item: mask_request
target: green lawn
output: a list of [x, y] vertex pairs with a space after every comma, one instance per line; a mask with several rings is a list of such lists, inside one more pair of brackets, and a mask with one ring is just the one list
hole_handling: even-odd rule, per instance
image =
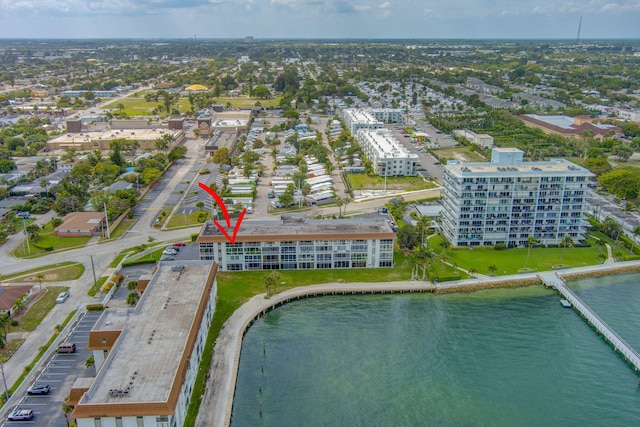
[[86, 245], [91, 238], [90, 236], [82, 237], [59, 237], [53, 232], [41, 234], [37, 242], [34, 243], [30, 241], [27, 247], [26, 241], [18, 248], [14, 252], [14, 256], [21, 258], [32, 256], [37, 256], [49, 253], [50, 252], [42, 248], [50, 247], [57, 250]]
[[54, 264], [38, 268], [26, 270], [21, 272], [9, 275], [0, 275], [0, 281], [4, 281], [16, 278], [23, 276], [32, 274], [36, 274], [39, 272], [46, 270], [54, 269], [67, 266], [76, 265], [77, 263], [68, 261], [70, 262], [65, 262], [58, 264]]
[[111, 239], [116, 239], [120, 237], [135, 223], [136, 219], [132, 218], [125, 218], [118, 226], [115, 230], [110, 230], [110, 233]]
[[175, 228], [195, 225], [202, 224], [208, 219], [210, 219], [210, 213], [207, 211], [195, 211], [189, 214], [182, 214], [176, 213], [171, 216], [167, 224], [166, 228]]
[[14, 275], [16, 278], [11, 281], [18, 282], [37, 282], [40, 280], [36, 277], [40, 272], [43, 276], [42, 282], [51, 282], [75, 280], [82, 276], [85, 269], [83, 264], [75, 263], [68, 263], [69, 265], [59, 267], [47, 268], [42, 268], [30, 273], [21, 273], [21, 275]]
[[57, 286], [53, 287], [48, 287], [46, 294], [30, 307], [21, 317], [17, 326], [8, 326], [8, 332], [32, 331], [39, 325], [42, 320], [56, 304], [55, 300], [58, 294], [61, 292], [69, 289], [69, 287], [60, 287]]
[[[524, 268], [528, 250], [524, 248], [497, 250], [492, 249], [458, 250], [447, 250], [448, 260], [467, 270], [474, 268], [481, 274], [489, 274], [488, 266], [496, 265], [495, 275], [515, 274]], [[570, 267], [601, 264], [603, 260], [598, 255], [602, 253], [606, 254], [606, 248], [595, 244], [589, 248], [568, 248], [563, 252], [563, 248], [532, 248], [526, 268], [538, 271], [547, 271], [560, 264]]]
[[[107, 104], [104, 108], [119, 110], [119, 103], [124, 106], [123, 112], [128, 116], [151, 116], [154, 110], [158, 106], [162, 111], [164, 108], [164, 104], [161, 99], [159, 102], [145, 102], [144, 97], [145, 93], [156, 91], [141, 91], [133, 94], [121, 100]], [[221, 97], [216, 99], [217, 102], [223, 105], [231, 104], [232, 108], [243, 108], [254, 107], [257, 101], [260, 105], [264, 107], [276, 107], [280, 104], [281, 96], [266, 100], [262, 100], [245, 96], [239, 97]], [[189, 113], [192, 109], [187, 97], [181, 97], [176, 107], [175, 105], [171, 108], [177, 108], [182, 114]], [[162, 115], [169, 115], [163, 110]]]
[[[421, 177], [388, 177], [386, 180], [386, 188], [390, 190], [399, 190], [412, 191], [433, 188], [436, 186], [433, 182], [426, 181]], [[379, 176], [369, 176], [365, 174], [345, 174], [351, 186], [355, 190], [369, 190], [376, 189], [380, 190], [384, 189], [384, 178]]]

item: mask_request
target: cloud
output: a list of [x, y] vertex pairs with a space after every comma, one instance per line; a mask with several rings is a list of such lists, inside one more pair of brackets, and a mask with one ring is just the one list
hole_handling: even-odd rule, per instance
[[387, 1], [383, 3], [378, 6], [378, 7], [382, 9], [386, 9], [390, 7], [391, 5], [391, 3]]

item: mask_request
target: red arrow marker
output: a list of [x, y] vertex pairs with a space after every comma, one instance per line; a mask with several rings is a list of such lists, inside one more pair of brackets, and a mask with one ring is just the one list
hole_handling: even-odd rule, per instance
[[[203, 183], [199, 183], [199, 187], [206, 191], [209, 195], [213, 197], [220, 207], [225, 217], [227, 227], [225, 228], [230, 229], [231, 227], [230, 217], [226, 206], [220, 196], [216, 193], [210, 188]], [[231, 236], [217, 220], [214, 220], [214, 223], [221, 232], [232, 244], [235, 243], [236, 237], [240, 227], [240, 225], [246, 213], [246, 208], [244, 208], [239, 217], [237, 221], [233, 230], [233, 235]]]
[[218, 228], [232, 244], [235, 243], [236, 237], [241, 223], [243, 219], [246, 212], [246, 208], [244, 208], [239, 217], [236, 223], [234, 229], [233, 234], [231, 237], [224, 229], [217, 221], [218, 220], [214, 220], [214, 223]]
[[226, 220], [227, 228], [231, 228], [230, 219], [226, 206], [221, 198], [210, 188], [201, 182], [200, 184], [199, 182], [199, 187], [204, 190], [210, 195], [211, 195], [218, 204], [220, 207], [224, 215]]

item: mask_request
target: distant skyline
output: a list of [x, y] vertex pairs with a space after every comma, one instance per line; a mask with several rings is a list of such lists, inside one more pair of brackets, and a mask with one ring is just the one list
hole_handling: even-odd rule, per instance
[[256, 39], [273, 38], [436, 38], [576, 39], [579, 21], [583, 17], [581, 39], [608, 38], [640, 38], [640, 1], [636, 0], [408, 0], [0, 0], [0, 38], [240, 38], [253, 35]]

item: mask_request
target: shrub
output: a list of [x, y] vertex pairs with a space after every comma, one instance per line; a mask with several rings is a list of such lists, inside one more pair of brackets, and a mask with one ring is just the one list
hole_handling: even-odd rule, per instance
[[118, 274], [113, 277], [113, 281], [117, 286], [121, 286], [120, 285], [124, 279], [124, 277], [122, 274]]
[[86, 310], [89, 311], [103, 311], [105, 307], [101, 304], [89, 304], [86, 306]]

